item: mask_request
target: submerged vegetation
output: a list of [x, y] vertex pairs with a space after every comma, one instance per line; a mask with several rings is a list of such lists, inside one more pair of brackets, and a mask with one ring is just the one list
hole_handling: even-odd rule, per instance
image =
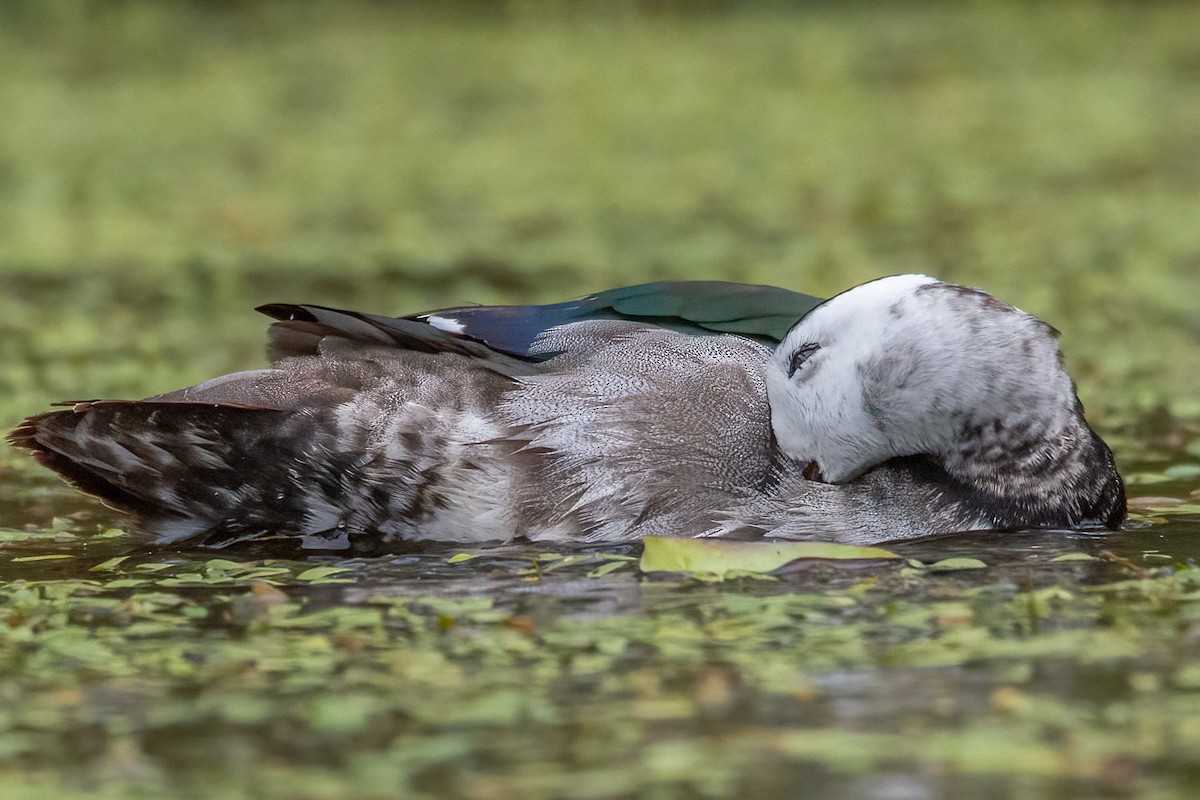
[[0, 9], [0, 428], [63, 398], [145, 396], [262, 362], [259, 303], [290, 300], [397, 313], [466, 302], [543, 302], [641, 280], [711, 278], [770, 283], [825, 296], [878, 275], [916, 270], [983, 288], [1055, 324], [1090, 417], [1113, 445], [1134, 499], [1132, 527], [1114, 536], [978, 535], [893, 547], [897, 557], [796, 561], [776, 575], [731, 553], [624, 551], [544, 553], [521, 547], [348, 559], [269, 551], [149, 553], [112, 516], [6, 449], [0, 452], [0, 797], [389, 797], [794, 797], [1015, 798], [1188, 796], [1200, 787], [1200, 276], [1200, 6], [1178, 3], [575, 3], [187, 2], [13, 2]]

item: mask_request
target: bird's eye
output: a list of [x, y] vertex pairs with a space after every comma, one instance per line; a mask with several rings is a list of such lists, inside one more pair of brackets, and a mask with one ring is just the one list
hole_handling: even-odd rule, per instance
[[808, 343], [801, 346], [794, 351], [791, 357], [789, 364], [788, 377], [791, 378], [814, 353], [820, 349], [820, 345], [815, 343]]

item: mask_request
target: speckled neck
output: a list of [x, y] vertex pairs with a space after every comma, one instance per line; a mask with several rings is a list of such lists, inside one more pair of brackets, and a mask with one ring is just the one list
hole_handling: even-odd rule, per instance
[[963, 494], [962, 501], [978, 505], [982, 517], [997, 528], [1117, 526], [1125, 519], [1126, 507], [1124, 487], [1110, 450], [1077, 413], [1058, 418], [1038, 418], [1030, 414], [1007, 424], [1002, 420], [965, 424], [955, 446], [930, 459], [940, 466]]

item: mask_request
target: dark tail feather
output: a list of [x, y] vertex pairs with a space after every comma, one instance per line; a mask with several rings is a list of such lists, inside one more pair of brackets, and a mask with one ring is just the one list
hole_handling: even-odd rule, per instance
[[474, 359], [479, 365], [509, 377], [528, 374], [533, 370], [532, 362], [496, 351], [480, 341], [441, 330], [423, 322], [407, 318], [393, 318], [310, 305], [268, 304], [255, 309], [277, 320], [269, 330], [269, 353], [272, 359], [318, 354], [326, 340], [341, 340], [355, 346], [384, 346], [433, 355], [450, 353]]
[[74, 411], [55, 411], [26, 418], [19, 426], [9, 433], [7, 440], [11, 445], [30, 450], [35, 461], [57, 473], [75, 487], [102, 500], [106, 503], [120, 510], [141, 515], [151, 514], [155, 509], [136, 495], [125, 490], [99, 471], [91, 469], [52, 447], [49, 442], [69, 440], [69, 434], [64, 435], [77, 420]]
[[305, 441], [297, 426], [313, 422], [294, 412], [233, 405], [174, 402], [99, 401], [75, 404], [72, 408], [29, 417], [8, 435], [9, 443], [31, 451], [34, 458], [82, 490], [119, 509], [139, 515], [165, 542], [205, 535], [218, 539], [271, 528], [276, 520], [291, 513], [283, 493], [290, 461], [285, 441]]

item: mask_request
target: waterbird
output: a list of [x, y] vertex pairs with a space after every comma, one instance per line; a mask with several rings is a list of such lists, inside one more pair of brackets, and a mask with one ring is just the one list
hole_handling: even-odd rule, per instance
[[285, 536], [308, 548], [368, 550], [403, 542], [629, 542], [648, 535], [802, 539], [868, 544], [952, 532], [1041, 528], [1116, 529], [1126, 517], [1125, 491], [1110, 449], [1088, 425], [1051, 326], [983, 291], [916, 274], [875, 279], [826, 300], [780, 288], [706, 281], [661, 282], [605, 291], [566, 303], [520, 306], [466, 306], [394, 318], [296, 303], [260, 306], [274, 321], [269, 330], [270, 368], [238, 372], [139, 401], [90, 400], [26, 418], [7, 439], [80, 489], [131, 515], [151, 542], [219, 546]]

